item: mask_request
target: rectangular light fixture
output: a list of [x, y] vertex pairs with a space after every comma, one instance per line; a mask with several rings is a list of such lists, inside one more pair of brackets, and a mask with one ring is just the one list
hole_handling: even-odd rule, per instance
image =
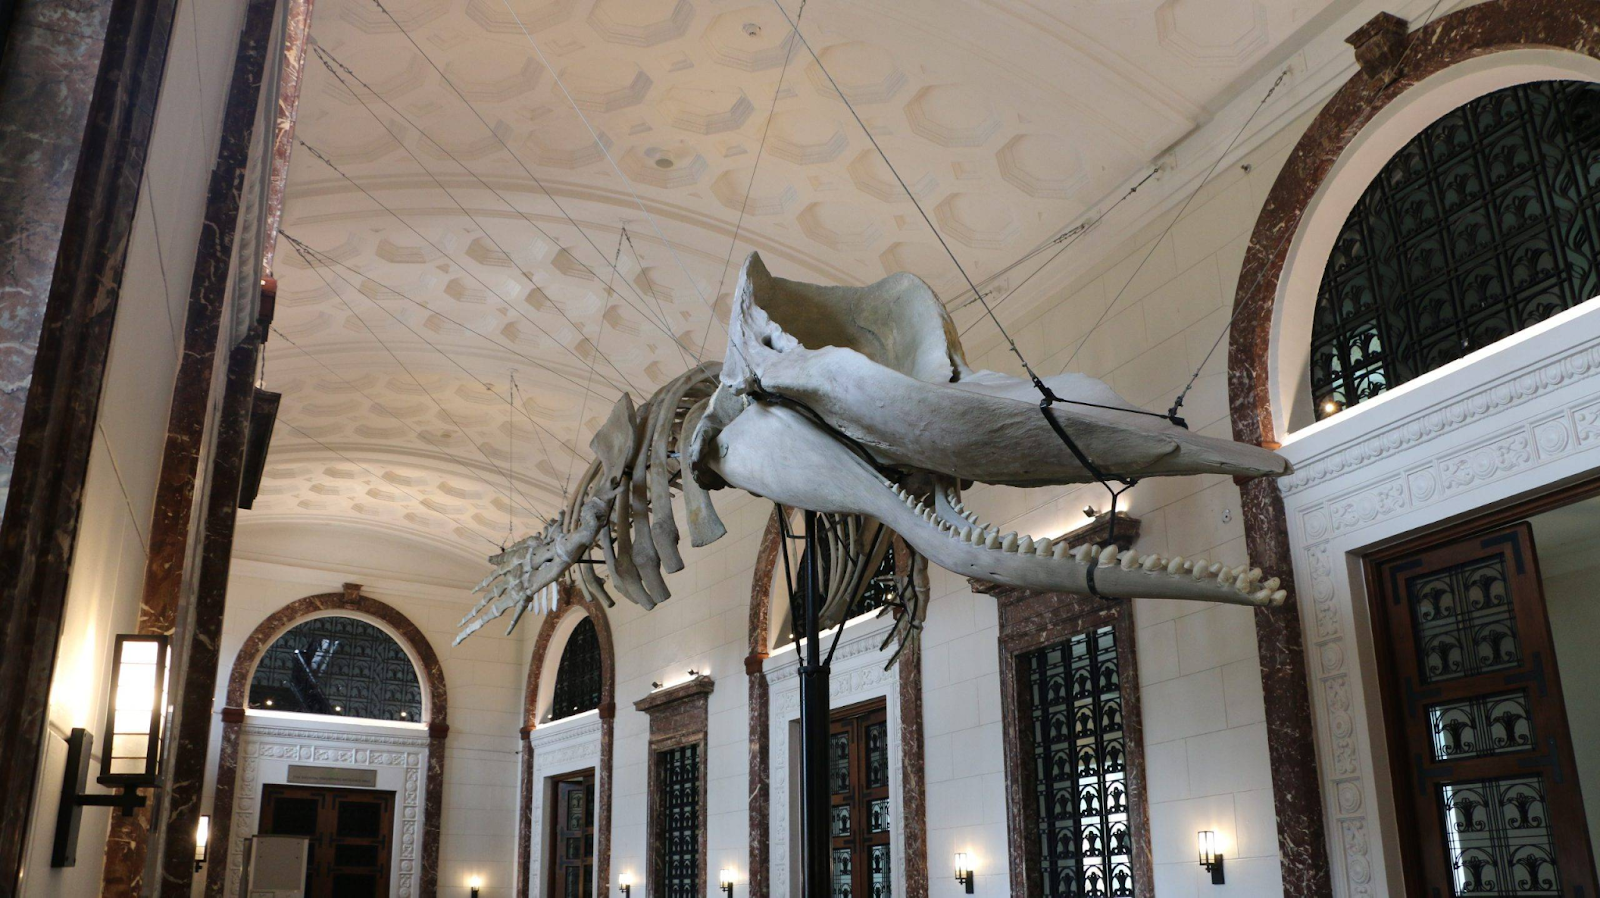
[[735, 880], [735, 874], [732, 868], [721, 868], [719, 879], [720, 887], [724, 894], [731, 898], [733, 892]]
[[[114, 793], [91, 794], [85, 791], [94, 741], [93, 735], [83, 728], [74, 728], [67, 738], [67, 752], [52, 848], [51, 867], [58, 868], [75, 866], [78, 836], [83, 807], [117, 807], [128, 817], [148, 799], [136, 790], [157, 787], [168, 684], [169, 637], [164, 635], [120, 635], [116, 637], [105, 731], [107, 735], [98, 782], [118, 790]], [[197, 830], [196, 864], [203, 864], [204, 854]], [[209, 820], [202, 817], [207, 839], [209, 834]]]
[[116, 637], [111, 690], [105, 729], [106, 739], [99, 782], [106, 786], [129, 787], [153, 786], [157, 781], [167, 688], [169, 637], [162, 635], [125, 635]]
[[200, 871], [206, 862], [208, 856], [210, 821], [210, 815], [201, 815], [196, 828], [194, 866], [196, 872]]
[[1211, 874], [1213, 884], [1224, 884], [1224, 857], [1218, 850], [1217, 837], [1215, 831], [1197, 831], [1197, 847], [1199, 864]]
[[972, 865], [969, 855], [964, 852], [960, 852], [955, 855], [955, 880], [964, 886], [966, 894], [973, 894], [975, 886]]

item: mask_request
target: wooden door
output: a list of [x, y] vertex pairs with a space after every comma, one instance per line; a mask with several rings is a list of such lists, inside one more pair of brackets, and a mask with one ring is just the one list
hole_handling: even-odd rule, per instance
[[887, 898], [891, 892], [889, 760], [886, 707], [882, 699], [837, 710], [832, 714], [829, 748], [829, 770], [831, 859], [831, 898]]
[[551, 878], [549, 894], [553, 898], [593, 898], [595, 833], [594, 822], [595, 777], [593, 769], [551, 780], [553, 806], [549, 869]]
[[389, 892], [394, 793], [369, 790], [268, 785], [263, 788], [260, 830], [262, 834], [306, 836], [310, 841], [305, 895], [309, 898], [387, 898]]
[[1410, 890], [1431, 898], [1523, 898], [1527, 896], [1596, 896], [1595, 872], [1530, 524], [1522, 522], [1420, 548], [1376, 564], [1374, 579], [1381, 608], [1378, 623], [1387, 630], [1390, 677], [1385, 691], [1397, 788], [1403, 835], [1410, 839], [1407, 863]]

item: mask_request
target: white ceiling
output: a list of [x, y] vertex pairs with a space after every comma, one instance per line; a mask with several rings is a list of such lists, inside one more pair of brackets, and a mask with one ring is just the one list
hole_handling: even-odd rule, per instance
[[[268, 343], [267, 386], [285, 395], [259, 499], [245, 521], [350, 521], [486, 553], [508, 533], [507, 475], [517, 496], [510, 529], [519, 537], [555, 508], [573, 460], [624, 387], [643, 397], [698, 358], [721, 358], [727, 301], [741, 256], [756, 248], [779, 275], [824, 283], [861, 283], [910, 269], [953, 298], [961, 278], [775, 4], [694, 0], [382, 0], [403, 31], [371, 0], [317, 0], [312, 37], [372, 90], [356, 97], [313, 56], [308, 60], [297, 135], [338, 167], [348, 180], [302, 147], [293, 154], [283, 232], [328, 256], [311, 269], [287, 239], [277, 249], [278, 331]], [[1076, 221], [1225, 104], [1344, 3], [1312, 0], [1013, 0], [933, 4], [923, 0], [809, 0], [800, 27], [973, 279], [981, 279]], [[742, 206], [744, 216], [732, 267], [724, 269]], [[793, 52], [762, 149], [786, 53]]]

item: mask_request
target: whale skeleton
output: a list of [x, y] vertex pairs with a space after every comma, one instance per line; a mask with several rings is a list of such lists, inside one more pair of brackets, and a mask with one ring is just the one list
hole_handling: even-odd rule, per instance
[[624, 393], [589, 444], [595, 456], [566, 505], [546, 527], [489, 558], [494, 569], [476, 589], [480, 599], [462, 621], [456, 642], [509, 612], [509, 633], [525, 613], [553, 611], [550, 584], [573, 570], [585, 594], [610, 606], [612, 589], [648, 610], [671, 596], [664, 575], [684, 568], [673, 494], [680, 496], [691, 546], [705, 546], [726, 534], [709, 496], [730, 487], [794, 508], [823, 513], [831, 537], [821, 626], [837, 626], [848, 614], [882, 550], [881, 528], [901, 537], [910, 552], [890, 607], [902, 648], [917, 637], [927, 605], [927, 562], [964, 576], [1035, 590], [1094, 594], [1109, 598], [1172, 598], [1264, 606], [1281, 605], [1286, 592], [1257, 568], [1128, 551], [1004, 531], [980, 519], [962, 500], [963, 485], [983, 483], [1027, 488], [1208, 473], [1250, 477], [1288, 474], [1288, 461], [1264, 448], [1191, 433], [1174, 420], [1136, 407], [1094, 378], [1074, 373], [1041, 379], [1042, 387], [1059, 400], [1041, 411], [1039, 383], [967, 366], [952, 320], [927, 284], [903, 272], [864, 287], [817, 286], [773, 277], [753, 252], [740, 269], [724, 362], [699, 363], [656, 391], [641, 407]]

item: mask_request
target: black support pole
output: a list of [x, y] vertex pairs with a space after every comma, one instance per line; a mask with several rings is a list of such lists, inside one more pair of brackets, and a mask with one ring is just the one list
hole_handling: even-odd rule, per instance
[[821, 563], [819, 546], [822, 542], [816, 512], [804, 511], [806, 561], [803, 597], [805, 635], [804, 660], [800, 667], [801, 779], [802, 811], [802, 898], [827, 898], [830, 894], [829, 871], [830, 842], [828, 825], [830, 798], [827, 776], [830, 723], [829, 668], [822, 663], [819, 628]]

